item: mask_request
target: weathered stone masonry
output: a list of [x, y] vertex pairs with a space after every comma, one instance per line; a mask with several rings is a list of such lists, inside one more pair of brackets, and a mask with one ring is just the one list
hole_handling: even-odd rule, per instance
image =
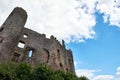
[[21, 62], [26, 62], [31, 64], [34, 65], [41, 63], [45, 63], [49, 65], [50, 65], [50, 67], [56, 70], [57, 69], [58, 69], [62, 70], [66, 72], [66, 71], [74, 73], [74, 67], [72, 51], [70, 50], [66, 50], [64, 43], [64, 41], [62, 41], [62, 44], [59, 43], [54, 36], [51, 36], [50, 39], [45, 36], [44, 34], [40, 34], [36, 32], [26, 28], [24, 28], [25, 22], [26, 24], [27, 17], [27, 13], [21, 8], [17, 8], [19, 7], [15, 8], [9, 16], [4, 23], [0, 28], [0, 63], [7, 62], [7, 63], [13, 61], [18, 63]]

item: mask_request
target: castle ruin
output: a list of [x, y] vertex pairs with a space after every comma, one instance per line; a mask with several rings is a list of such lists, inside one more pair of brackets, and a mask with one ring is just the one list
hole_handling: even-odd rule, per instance
[[44, 63], [49, 65], [52, 69], [59, 70], [57, 69], [62, 70], [66, 72], [70, 72], [74, 73], [74, 65], [72, 51], [70, 50], [66, 50], [65, 46], [64, 41], [62, 41], [62, 45], [54, 36], [49, 37], [51, 38], [45, 38], [47, 37], [43, 34], [40, 34], [27, 28], [24, 28], [25, 22], [26, 24], [27, 17], [27, 13], [21, 8], [18, 7], [14, 9], [3, 24], [0, 28], [0, 63], [6, 62], [7, 63], [11, 62], [12, 61], [19, 63], [21, 62], [25, 62], [29, 63], [33, 65], [36, 65], [40, 63]]

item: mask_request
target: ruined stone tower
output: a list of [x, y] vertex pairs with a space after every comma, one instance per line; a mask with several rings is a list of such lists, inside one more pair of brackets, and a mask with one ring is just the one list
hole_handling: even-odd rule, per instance
[[62, 44], [59, 43], [54, 36], [51, 36], [50, 39], [45, 36], [44, 34], [40, 34], [36, 32], [26, 28], [24, 28], [24, 26], [26, 22], [27, 17], [27, 13], [21, 8], [17, 8], [19, 7], [15, 8], [9, 16], [4, 23], [0, 28], [0, 63], [6, 62], [10, 62], [13, 61], [18, 63], [21, 62], [25, 62], [29, 63], [33, 65], [38, 65], [36, 64], [43, 63], [48, 64], [51, 68], [56, 69], [54, 70], [58, 69], [62, 70], [66, 72], [66, 71], [74, 73], [74, 67], [72, 51], [70, 50], [66, 50], [64, 43], [64, 41], [62, 41]]

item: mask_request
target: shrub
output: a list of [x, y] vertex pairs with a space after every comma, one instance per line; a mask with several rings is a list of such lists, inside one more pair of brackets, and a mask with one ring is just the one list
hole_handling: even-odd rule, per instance
[[24, 63], [22, 63], [18, 65], [17, 66], [14, 71], [14, 78], [18, 80], [29, 80], [29, 76], [31, 73], [31, 65]]
[[51, 69], [49, 69], [51, 68], [44, 64], [40, 64], [35, 68], [34, 69], [33, 74], [35, 79], [38, 80], [48, 80], [51, 74], [52, 76], [53, 72]]
[[75, 74], [73, 74], [66, 72], [66, 73], [62, 71], [58, 70], [55, 71], [53, 70], [48, 66], [44, 64], [40, 64], [34, 67], [31, 67], [31, 65], [27, 63], [23, 63], [17, 64], [11, 63], [9, 64], [1, 64], [0, 67], [0, 80], [88, 80], [85, 76], [81, 76], [79, 79]]
[[78, 80], [90, 80], [86, 77], [84, 76], [82, 76], [78, 78], [80, 79]]

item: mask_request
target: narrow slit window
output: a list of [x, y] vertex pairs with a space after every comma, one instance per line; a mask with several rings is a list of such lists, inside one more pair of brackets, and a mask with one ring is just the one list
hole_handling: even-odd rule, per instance
[[29, 36], [26, 34], [24, 34], [23, 37], [26, 38]]
[[25, 47], [25, 43], [20, 41], [18, 44], [19, 49], [20, 48], [24, 48]]
[[33, 55], [33, 50], [29, 50], [28, 55], [28, 57], [32, 57]]

